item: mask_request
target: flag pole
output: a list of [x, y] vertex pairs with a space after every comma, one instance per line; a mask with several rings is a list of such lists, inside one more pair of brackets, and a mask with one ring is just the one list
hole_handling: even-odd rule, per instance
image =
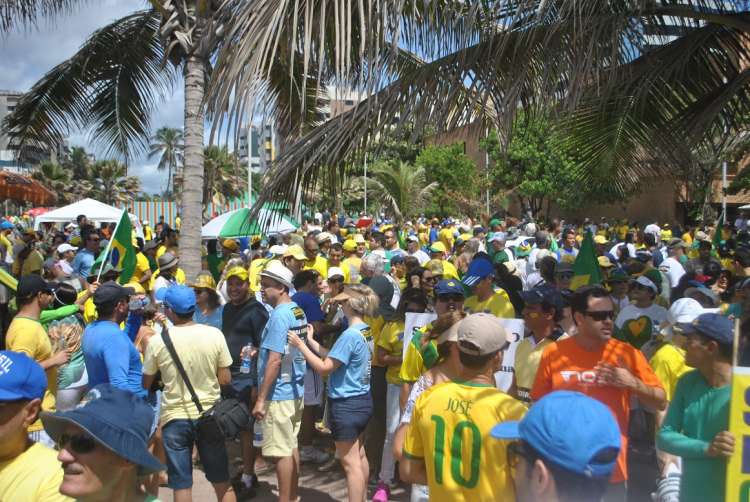
[[[107, 256], [111, 248], [111, 246], [114, 235], [116, 235], [119, 225], [122, 220], [122, 214], [118, 220], [118, 221], [114, 230], [111, 235], [106, 248], [104, 252], [104, 257], [101, 264], [97, 275], [96, 282], [99, 282], [103, 269], [105, 265]], [[123, 214], [127, 212], [126, 210], [123, 210]]]

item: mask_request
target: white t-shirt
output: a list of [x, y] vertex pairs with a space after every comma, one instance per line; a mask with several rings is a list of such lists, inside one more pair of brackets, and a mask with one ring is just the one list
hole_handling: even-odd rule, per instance
[[407, 253], [408, 255], [416, 258], [421, 266], [425, 264], [426, 262], [430, 260], [430, 258], [428, 254], [419, 248], [416, 252], [412, 253]]
[[[627, 330], [631, 338], [636, 339], [640, 338], [645, 344], [644, 338], [650, 339], [659, 332], [660, 325], [667, 320], [668, 312], [664, 307], [654, 304], [646, 308], [641, 308], [631, 304], [621, 310], [615, 321], [615, 326], [618, 331]], [[650, 333], [647, 332], [649, 327]]]
[[623, 243], [617, 243], [609, 250], [609, 254], [619, 260], [619, 256], [617, 252], [618, 248], [623, 245], [627, 246], [631, 258], [634, 258], [636, 255], [636, 249], [634, 244], [630, 243], [627, 244]]
[[684, 274], [686, 273], [684, 268], [678, 260], [673, 257], [669, 257], [663, 261], [659, 266], [659, 270], [665, 274], [666, 274], [669, 279], [670, 287], [675, 288]]

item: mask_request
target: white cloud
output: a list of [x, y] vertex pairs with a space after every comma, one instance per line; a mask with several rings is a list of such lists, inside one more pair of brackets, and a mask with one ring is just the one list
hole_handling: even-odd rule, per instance
[[[2, 57], [2, 71], [0, 75], [0, 89], [25, 92], [49, 70], [74, 54], [86, 39], [97, 29], [134, 11], [148, 7], [148, 3], [141, 0], [100, 0], [96, 1], [81, 2], [80, 7], [70, 14], [61, 16], [52, 21], [42, 21], [38, 27], [14, 32], [0, 39], [0, 53]], [[178, 81], [171, 96], [167, 96], [152, 118], [153, 130], [165, 126], [182, 128], [183, 122], [183, 85]], [[131, 171], [141, 178], [145, 192], [160, 192], [166, 184], [166, 174], [157, 173], [153, 159], [148, 159], [145, 155], [131, 160]], [[75, 132], [69, 138], [71, 144], [83, 146], [97, 156], [102, 157], [89, 143], [85, 132]]]

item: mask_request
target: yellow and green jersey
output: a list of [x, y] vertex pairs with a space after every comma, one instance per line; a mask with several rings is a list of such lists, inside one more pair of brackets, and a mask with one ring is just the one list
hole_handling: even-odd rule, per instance
[[488, 299], [480, 302], [477, 296], [473, 295], [466, 299], [464, 303], [464, 309], [468, 314], [479, 313], [487, 313], [492, 314], [499, 318], [503, 318], [512, 319], [516, 317], [514, 308], [505, 289], [498, 288], [494, 292]]
[[411, 422], [407, 429], [403, 451], [404, 457], [424, 461], [426, 469], [431, 501], [510, 501], [515, 499], [506, 456], [507, 443], [490, 437], [490, 431], [498, 423], [513, 420], [520, 420], [526, 412], [526, 406], [492, 386], [468, 382], [446, 382], [434, 386], [424, 392], [416, 401]]
[[[382, 328], [377, 342], [377, 346], [385, 349], [390, 356], [400, 357], [403, 352], [404, 324], [403, 320], [392, 321], [386, 322]], [[387, 383], [397, 385], [402, 383], [399, 377], [401, 365], [387, 365], [386, 378]]]
[[422, 340], [432, 329], [431, 323], [424, 327], [417, 329], [414, 333], [407, 347], [398, 376], [402, 382], [413, 383], [427, 370], [436, 364], [440, 358], [437, 349], [437, 345], [434, 340], [431, 340], [422, 348]]

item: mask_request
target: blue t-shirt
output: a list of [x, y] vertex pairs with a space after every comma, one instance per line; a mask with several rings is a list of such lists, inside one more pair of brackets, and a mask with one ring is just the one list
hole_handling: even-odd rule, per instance
[[258, 372], [259, 386], [263, 385], [265, 369], [271, 352], [282, 354], [281, 367], [277, 378], [268, 397], [272, 401], [290, 400], [304, 397], [304, 378], [306, 371], [306, 363], [302, 352], [288, 344], [288, 331], [295, 331], [303, 340], [307, 334], [307, 321], [303, 310], [294, 302], [279, 305], [272, 310], [263, 331], [258, 362]]
[[336, 341], [327, 356], [342, 363], [330, 376], [328, 384], [328, 396], [334, 399], [358, 396], [368, 393], [370, 389], [370, 379], [372, 352], [374, 348], [369, 325], [360, 323], [347, 328]]
[[222, 322], [223, 310], [224, 306], [221, 305], [217, 308], [213, 310], [210, 314], [206, 315], [197, 307], [195, 311], [193, 317], [193, 321], [200, 324], [203, 324], [214, 327], [222, 331]]
[[308, 322], [324, 321], [324, 317], [318, 297], [308, 292], [300, 291], [293, 295], [292, 299], [304, 312]]
[[77, 253], [71, 265], [75, 274], [85, 279], [91, 272], [91, 268], [95, 260], [94, 254], [90, 251], [84, 248]]
[[129, 391], [144, 398], [148, 392], [142, 387], [142, 364], [140, 355], [127, 333], [121, 330], [117, 324], [111, 321], [99, 320], [89, 324], [83, 333], [82, 350], [85, 364], [88, 375], [88, 384], [90, 388], [103, 383], [109, 383], [118, 388]]

